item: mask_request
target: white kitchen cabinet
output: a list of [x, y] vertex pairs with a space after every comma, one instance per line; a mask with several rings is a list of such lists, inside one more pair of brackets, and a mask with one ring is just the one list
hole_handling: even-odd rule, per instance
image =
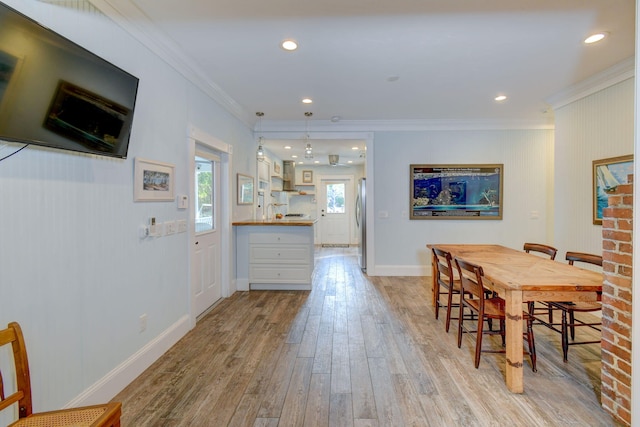
[[237, 259], [237, 290], [261, 289], [266, 290], [311, 290], [311, 278], [314, 267], [314, 232], [313, 221], [308, 226], [292, 225], [245, 225], [236, 227]]

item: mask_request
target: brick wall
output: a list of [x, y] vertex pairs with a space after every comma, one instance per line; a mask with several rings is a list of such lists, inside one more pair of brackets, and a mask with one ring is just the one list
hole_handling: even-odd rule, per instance
[[633, 181], [630, 175], [630, 184], [620, 185], [609, 197], [609, 207], [603, 210], [602, 234], [603, 238], [603, 265], [604, 279], [602, 299], [602, 367], [601, 378], [602, 382], [601, 397], [603, 407], [625, 425], [631, 425], [631, 324], [632, 294], [631, 289], [632, 277], [632, 224], [633, 202]]

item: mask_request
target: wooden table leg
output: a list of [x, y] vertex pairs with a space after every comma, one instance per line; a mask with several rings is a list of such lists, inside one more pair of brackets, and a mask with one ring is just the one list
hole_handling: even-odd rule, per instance
[[506, 292], [505, 299], [505, 306], [506, 320], [505, 324], [506, 340], [506, 384], [508, 389], [514, 393], [523, 393], [523, 322], [522, 299], [522, 292], [514, 290]]
[[431, 260], [432, 260], [431, 264], [432, 290], [432, 306], [435, 307], [437, 303], [436, 298], [436, 290], [437, 282], [436, 269], [435, 262], [437, 262], [435, 258], [435, 256], [432, 251], [431, 256]]

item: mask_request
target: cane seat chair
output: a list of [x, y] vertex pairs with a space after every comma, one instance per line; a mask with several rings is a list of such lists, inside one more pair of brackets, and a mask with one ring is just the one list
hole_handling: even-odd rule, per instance
[[[538, 306], [536, 306], [536, 302], [532, 301], [528, 303], [528, 310], [530, 315], [534, 317], [534, 323], [544, 324], [548, 323], [553, 324], [553, 310], [549, 305], [549, 303], [542, 301], [538, 302]], [[533, 252], [548, 256], [550, 260], [555, 260], [557, 249], [549, 245], [536, 243], [524, 243], [523, 250], [527, 253]], [[539, 313], [545, 313], [548, 317], [548, 321], [542, 321], [539, 317], [535, 316]]]
[[[9, 425], [9, 427], [56, 427], [71, 426], [75, 427], [88, 426], [120, 427], [121, 403], [117, 402], [48, 412], [32, 413], [32, 399], [29, 368], [25, 343], [19, 323], [11, 322], [6, 329], [0, 330], [0, 349], [4, 348], [1, 354], [11, 356], [15, 377], [15, 383], [11, 384], [9, 380], [14, 375], [3, 375], [0, 371], [0, 411], [15, 409], [14, 404], [18, 405], [18, 420]], [[9, 360], [2, 364], [0, 366], [9, 366]]]
[[[552, 309], [557, 309], [562, 311], [562, 318], [560, 331], [558, 331], [556, 325], [552, 324], [550, 328], [561, 333], [563, 360], [567, 363], [569, 345], [593, 344], [601, 342], [601, 339], [584, 339], [581, 341], [575, 341], [575, 327], [585, 326], [600, 332], [601, 330], [601, 320], [594, 316], [592, 320], [577, 319], [574, 313], [584, 313], [601, 311], [602, 306], [600, 301], [588, 302], [583, 302], [550, 302], [549, 304]], [[602, 256], [585, 253], [568, 251], [565, 258], [571, 266], [575, 262], [579, 262], [602, 266]], [[571, 343], [569, 340], [570, 335]]]
[[[456, 257], [454, 259], [461, 283], [460, 300], [460, 308], [458, 328], [458, 348], [461, 347], [463, 333], [476, 334], [475, 358], [475, 368], [479, 367], [481, 353], [505, 353], [505, 300], [492, 294], [487, 294], [483, 282], [484, 272], [481, 266], [468, 262]], [[537, 372], [535, 344], [532, 325], [532, 318], [528, 313], [523, 311], [523, 317], [526, 322], [526, 331], [523, 335], [526, 339], [531, 363], [532, 371]], [[499, 349], [483, 349], [482, 342], [483, 335], [501, 335], [503, 346]], [[476, 330], [466, 328], [463, 322], [472, 319], [463, 312], [467, 309], [474, 315], [473, 320], [476, 324]], [[484, 329], [484, 321], [495, 320], [499, 321], [500, 326], [499, 330]]]
[[[454, 269], [452, 263], [452, 257], [450, 253], [437, 248], [432, 248], [434, 265], [436, 278], [435, 283], [435, 318], [438, 319], [439, 315], [439, 309], [442, 308], [446, 309], [445, 331], [449, 332], [452, 312], [452, 307], [459, 307], [459, 300], [454, 301], [452, 296], [460, 294], [460, 280], [454, 277]], [[446, 292], [446, 303], [442, 303], [441, 296], [443, 288]]]

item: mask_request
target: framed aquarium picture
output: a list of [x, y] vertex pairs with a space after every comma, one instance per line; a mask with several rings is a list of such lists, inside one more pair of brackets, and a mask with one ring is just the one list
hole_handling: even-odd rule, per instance
[[427, 165], [411, 164], [410, 168], [411, 194], [410, 219], [460, 219], [501, 220], [503, 215], [503, 164], [487, 164]]
[[627, 155], [618, 157], [596, 160], [593, 161], [593, 224], [598, 225], [602, 225], [603, 209], [608, 206], [608, 197], [611, 192], [615, 191], [618, 185], [627, 184], [629, 175], [633, 174], [633, 155]]

